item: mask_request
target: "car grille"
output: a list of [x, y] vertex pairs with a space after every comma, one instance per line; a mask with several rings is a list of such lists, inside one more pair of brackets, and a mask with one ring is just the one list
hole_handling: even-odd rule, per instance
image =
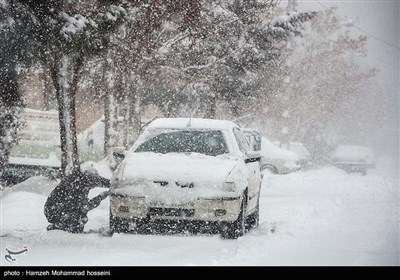
[[194, 215], [195, 211], [194, 209], [173, 208], [160, 208], [156, 207], [158, 208], [150, 208], [149, 211], [150, 216], [158, 216], [177, 217], [190, 217]]
[[129, 207], [127, 206], [120, 206], [119, 208], [119, 212], [129, 213]]

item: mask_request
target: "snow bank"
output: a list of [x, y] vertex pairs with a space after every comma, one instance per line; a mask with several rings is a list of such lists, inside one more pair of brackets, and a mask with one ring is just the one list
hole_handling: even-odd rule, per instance
[[46, 200], [46, 196], [29, 192], [19, 191], [9, 193], [4, 197], [1, 198], [1, 230], [0, 236], [3, 237], [9, 235], [15, 237], [25, 237], [33, 234], [37, 234], [46, 230], [47, 224], [48, 224], [43, 212], [44, 210], [44, 204]]
[[[106, 198], [99, 207], [89, 212], [89, 221], [85, 228], [86, 234], [73, 234], [61, 231], [45, 231], [47, 223], [43, 213], [43, 207], [46, 197], [39, 194], [17, 191], [1, 197], [1, 252], [6, 248], [18, 250], [24, 244], [29, 245], [29, 253], [18, 257], [16, 265], [45, 266], [49, 265], [78, 266], [193, 265], [212, 266], [299, 265], [316, 266], [320, 265], [336, 266], [349, 265], [399, 265], [399, 197], [398, 164], [391, 161], [379, 160], [376, 168], [363, 177], [357, 173], [348, 174], [342, 170], [332, 167], [326, 167], [314, 170], [301, 171], [287, 175], [275, 175], [265, 174], [260, 199], [260, 226], [236, 240], [223, 240], [215, 235], [203, 234], [192, 236], [188, 234], [160, 235], [116, 234], [112, 237], [103, 237], [95, 232], [108, 227], [109, 202]], [[91, 190], [90, 196], [94, 196], [103, 190], [98, 188]], [[0, 265], [9, 264], [2, 257]]]
[[267, 220], [276, 226], [279, 238], [288, 239], [284, 246], [280, 248], [276, 247], [272, 250], [288, 250], [284, 255], [289, 258], [280, 258], [273, 260], [272, 264], [279, 264], [283, 262], [289, 265], [399, 265], [398, 195], [399, 195], [397, 178], [386, 171], [371, 171], [370, 175], [349, 174], [332, 166], [305, 172], [301, 171], [284, 176], [271, 176], [263, 183], [268, 197], [265, 202], [268, 206], [263, 209]]

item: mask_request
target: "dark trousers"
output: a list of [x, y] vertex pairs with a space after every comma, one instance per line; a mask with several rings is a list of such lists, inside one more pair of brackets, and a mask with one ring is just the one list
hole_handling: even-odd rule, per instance
[[48, 220], [51, 224], [46, 228], [49, 230], [57, 229], [67, 231], [73, 233], [82, 233], [85, 225], [87, 223], [88, 219], [86, 215], [66, 214], [64, 214], [57, 217], [51, 217], [53, 218]]

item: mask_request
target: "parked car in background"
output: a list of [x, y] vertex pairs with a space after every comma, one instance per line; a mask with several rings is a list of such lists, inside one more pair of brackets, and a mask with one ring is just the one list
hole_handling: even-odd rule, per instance
[[291, 151], [282, 149], [278, 147], [266, 138], [262, 136], [261, 147], [261, 170], [268, 169], [275, 174], [285, 174], [297, 171], [301, 168], [299, 157], [295, 153]]
[[122, 159], [111, 179], [110, 212], [110, 232], [124, 232], [149, 228], [153, 223], [174, 221], [185, 222], [202, 222], [215, 225], [223, 238], [235, 239], [242, 235], [246, 229], [257, 227], [259, 218], [259, 199], [261, 182], [260, 165], [260, 153], [251, 150], [246, 138], [239, 126], [229, 121], [190, 118], [166, 118], [153, 121], [144, 131], [129, 151], [115, 152], [115, 156]]
[[249, 142], [251, 149], [255, 151], [260, 151], [261, 149], [262, 136], [260, 132], [257, 130], [256, 129], [244, 128], [243, 131], [247, 138]]
[[368, 174], [367, 173], [367, 168], [375, 166], [375, 157], [370, 147], [355, 145], [339, 145], [335, 150], [332, 156], [332, 164], [337, 167], [342, 169], [349, 173], [352, 172], [360, 172], [364, 175]]
[[[299, 142], [290, 142], [289, 145], [288, 150], [292, 151], [293, 152], [298, 156], [300, 164], [302, 168], [306, 168], [312, 165], [311, 157], [310, 153], [303, 143]], [[274, 142], [275, 145], [281, 148], [282, 148], [280, 142]]]

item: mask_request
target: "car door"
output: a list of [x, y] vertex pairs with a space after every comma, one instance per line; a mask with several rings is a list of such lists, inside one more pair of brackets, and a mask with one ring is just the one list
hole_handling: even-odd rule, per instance
[[[248, 173], [248, 196], [247, 211], [252, 212], [256, 206], [260, 189], [261, 182], [260, 167], [260, 162], [258, 161], [248, 162], [245, 165], [247, 169]], [[243, 154], [244, 158], [246, 157], [246, 153], [250, 151], [250, 146], [244, 133], [238, 128], [234, 128], [233, 131], [237, 143], [240, 150]]]

